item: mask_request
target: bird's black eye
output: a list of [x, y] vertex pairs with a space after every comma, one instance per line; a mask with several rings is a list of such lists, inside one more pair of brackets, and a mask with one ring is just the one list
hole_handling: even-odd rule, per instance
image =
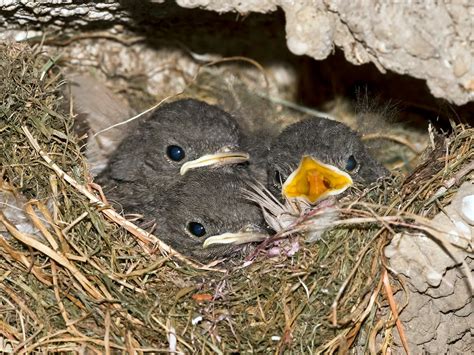
[[358, 164], [356, 160], [353, 155], [350, 155], [347, 160], [345, 169], [348, 171], [352, 171], [356, 168]]
[[188, 225], [188, 229], [191, 234], [197, 237], [201, 237], [205, 235], [206, 233], [206, 231], [203, 225], [197, 222], [190, 222]]
[[283, 179], [281, 174], [280, 171], [276, 170], [274, 174], [274, 180], [276, 184], [281, 184], [283, 183]]
[[174, 161], [180, 161], [185, 158], [185, 153], [184, 149], [176, 145], [171, 145], [167, 147], [166, 153], [169, 158]]

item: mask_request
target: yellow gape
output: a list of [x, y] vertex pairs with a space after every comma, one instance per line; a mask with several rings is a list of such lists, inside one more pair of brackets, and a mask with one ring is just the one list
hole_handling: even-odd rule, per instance
[[309, 156], [304, 156], [301, 161], [298, 167], [287, 179], [283, 185], [282, 190], [283, 195], [287, 198], [303, 198], [307, 201], [312, 204], [327, 196], [340, 194], [353, 184], [352, 178], [345, 172], [331, 165], [325, 164]]

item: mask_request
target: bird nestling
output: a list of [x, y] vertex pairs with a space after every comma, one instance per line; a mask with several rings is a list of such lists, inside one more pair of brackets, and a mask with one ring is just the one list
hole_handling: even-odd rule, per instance
[[180, 252], [199, 261], [208, 261], [212, 259], [224, 257], [239, 250], [243, 244], [263, 240], [269, 236], [259, 206], [246, 199], [243, 195], [243, 189], [247, 187], [248, 180], [244, 174], [238, 174], [234, 172], [217, 170], [213, 171], [203, 169], [190, 172], [168, 189], [156, 194], [152, 203], [145, 203], [138, 207], [146, 219], [153, 219], [155, 223], [154, 233], [163, 241]]
[[299, 232], [306, 235], [306, 241], [316, 241], [337, 217], [336, 197], [354, 185], [362, 186], [367, 185], [388, 174], [388, 170], [368, 153], [358, 134], [342, 123], [319, 117], [314, 117], [294, 124], [286, 128], [272, 143], [268, 157], [267, 168], [267, 188], [253, 184], [247, 196], [261, 206], [267, 222], [279, 236]]
[[275, 195], [290, 199], [301, 198], [312, 204], [325, 197], [341, 193], [354, 184], [366, 185], [389, 173], [387, 169], [370, 155], [364, 146], [358, 134], [345, 125], [339, 122], [319, 117], [314, 117], [294, 124], [286, 128], [272, 143], [268, 157], [267, 172], [269, 188]]
[[219, 108], [200, 101], [189, 99], [184, 99], [163, 105], [153, 112], [148, 119], [142, 122], [124, 139], [111, 157], [107, 167], [98, 178], [98, 182], [110, 190], [109, 194], [110, 198], [121, 202], [126, 212], [135, 207], [136, 203], [151, 202], [154, 193], [167, 189], [191, 170], [204, 167], [210, 168], [244, 162], [249, 159], [249, 155], [239, 149], [240, 135], [237, 126], [232, 116]]

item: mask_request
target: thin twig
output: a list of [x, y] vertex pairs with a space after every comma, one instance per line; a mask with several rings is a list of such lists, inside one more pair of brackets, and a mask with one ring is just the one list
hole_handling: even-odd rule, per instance
[[156, 104], [152, 106], [144, 111], [136, 115], [121, 122], [114, 124], [103, 129], [95, 133], [92, 137], [96, 137], [101, 134], [112, 129], [131, 122], [150, 112], [154, 110], [160, 106], [166, 101], [173, 98], [176, 98], [183, 94], [187, 88], [191, 86], [196, 80], [201, 70], [201, 69], [222, 63], [236, 61], [243, 61], [251, 64], [255, 66], [262, 74], [264, 78], [266, 87], [267, 89], [269, 86], [269, 82], [266, 71], [261, 64], [254, 60], [246, 57], [238, 56], [233, 57], [228, 57], [215, 60], [199, 65], [195, 74], [189, 83], [180, 91], [172, 95], [166, 97]]
[[395, 300], [393, 296], [393, 292], [388, 278], [388, 274], [387, 269], [384, 268], [383, 272], [382, 277], [383, 282], [390, 308], [396, 320], [396, 324], [399, 335], [406, 354], [409, 355], [410, 353], [405, 333], [403, 327], [399, 318], [397, 307]]
[[418, 155], [422, 152], [422, 149], [417, 148], [414, 144], [410, 142], [406, 139], [405, 138], [389, 134], [375, 133], [373, 134], [368, 134], [363, 136], [362, 139], [363, 141], [367, 140], [380, 139], [386, 139], [391, 140], [400, 144], [404, 145]]
[[150, 112], [154, 110], [165, 102], [171, 98], [177, 97], [183, 93], [184, 92], [179, 92], [179, 93], [172, 95], [170, 95], [166, 97], [156, 104], [134, 116], [125, 120], [112, 125], [105, 128], [95, 133], [92, 137], [94, 138], [103, 133], [120, 126], [131, 122]]

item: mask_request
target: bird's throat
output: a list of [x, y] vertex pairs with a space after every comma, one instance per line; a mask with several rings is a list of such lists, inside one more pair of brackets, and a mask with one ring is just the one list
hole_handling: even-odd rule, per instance
[[288, 178], [283, 185], [283, 195], [287, 198], [303, 198], [312, 204], [325, 197], [332, 195], [336, 195], [341, 193], [353, 184], [352, 178], [348, 174], [333, 166], [325, 164], [309, 156], [304, 156], [301, 161], [298, 167]]

